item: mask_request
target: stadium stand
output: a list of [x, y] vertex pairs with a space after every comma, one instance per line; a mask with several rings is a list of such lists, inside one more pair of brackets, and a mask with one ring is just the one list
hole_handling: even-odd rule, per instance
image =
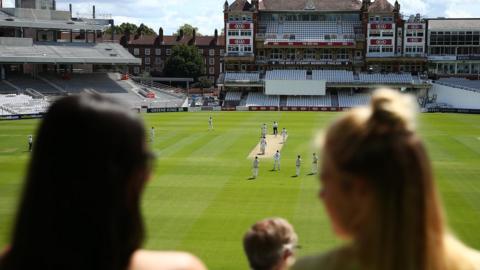
[[283, 41], [287, 40], [294, 41], [294, 40], [301, 41], [353, 41], [354, 37], [354, 27], [358, 26], [361, 22], [347, 21], [343, 22], [325, 21], [284, 21], [282, 22], [270, 21], [260, 23], [260, 30], [265, 32], [266, 38], [270, 41]]
[[227, 92], [225, 97], [225, 101], [240, 101], [242, 96], [242, 92]]
[[130, 87], [123, 81], [118, 80], [118, 75], [113, 73], [92, 73], [88, 74], [73, 74], [69, 80], [64, 80], [54, 75], [46, 74], [42, 75], [47, 79], [61, 88], [70, 93], [78, 93], [83, 92], [89, 89], [99, 93], [126, 93]]
[[224, 81], [227, 82], [259, 82], [260, 80], [260, 75], [258, 72], [246, 73], [239, 73], [227, 72], [225, 75]]
[[0, 115], [26, 114], [41, 113], [46, 111], [49, 105], [48, 101], [44, 99], [34, 99], [30, 96], [22, 94], [16, 95], [10, 94], [12, 95], [0, 95]]
[[360, 82], [369, 83], [404, 83], [406, 84], [413, 83], [413, 78], [411, 74], [407, 73], [372, 73], [374, 74], [366, 73], [359, 73], [359, 78]]
[[355, 81], [354, 76], [352, 71], [340, 70], [313, 70], [312, 73], [312, 79], [315, 80], [324, 80], [331, 83], [350, 83]]
[[350, 107], [363, 106], [368, 104], [370, 100], [370, 94], [366, 93], [356, 93], [354, 94], [349, 91], [338, 91], [338, 97], [339, 107]]
[[332, 105], [331, 98], [330, 94], [328, 94], [324, 96], [288, 96], [286, 106], [299, 107], [331, 107]]
[[480, 92], [480, 80], [470, 80], [463, 78], [458, 78], [451, 77], [447, 78], [442, 78], [435, 82], [438, 84], [440, 84], [457, 88], [462, 88], [460, 89], [475, 91]]
[[264, 93], [256, 92], [252, 92], [250, 93], [249, 93], [246, 101], [246, 105], [247, 107], [252, 106], [279, 106], [280, 99], [279, 96], [269, 96], [262, 94]]
[[10, 83], [16, 86], [22, 90], [23, 92], [27, 89], [33, 89], [42, 94], [47, 95], [58, 95], [62, 93], [59, 90], [45, 82], [39, 79], [35, 79], [28, 75], [18, 74], [12, 73], [14, 74], [9, 75], [7, 79]]
[[16, 94], [18, 92], [17, 89], [16, 89], [6, 82], [2, 80], [0, 80], [0, 94]]
[[272, 71], [267, 71], [265, 77], [266, 80], [306, 80], [307, 78], [307, 74], [306, 70], [270, 70]]
[[[427, 107], [442, 107], [437, 105], [445, 104], [444, 108], [445, 107], [449, 107], [461, 109], [480, 109], [480, 90], [473, 88], [476, 85], [471, 85], [472, 87], [468, 87], [457, 85], [460, 81], [452, 80], [445, 80], [450, 83], [444, 83], [443, 81], [435, 82], [429, 92], [429, 99], [435, 102], [432, 104], [427, 104], [426, 108]], [[479, 84], [478, 81], [474, 81], [470, 82], [462, 82], [469, 85], [475, 83]]]

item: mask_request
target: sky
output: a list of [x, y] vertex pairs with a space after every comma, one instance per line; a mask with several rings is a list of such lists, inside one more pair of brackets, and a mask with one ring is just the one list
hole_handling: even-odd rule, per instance
[[[113, 18], [116, 24], [127, 22], [138, 24], [143, 23], [154, 29], [157, 33], [160, 27], [163, 27], [165, 34], [172, 34], [180, 26], [187, 23], [199, 28], [199, 32], [205, 35], [213, 35], [215, 29], [221, 30], [223, 27], [223, 6], [224, 0], [100, 0], [57, 0], [57, 9], [62, 10], [68, 10], [68, 4], [72, 3], [74, 17], [78, 14], [91, 14], [92, 5], [95, 5], [97, 14], [104, 14]], [[401, 7], [401, 12], [406, 15], [419, 13], [424, 16], [429, 17], [480, 17], [480, 0], [399, 0]], [[5, 6], [14, 6], [14, 0], [3, 0]], [[395, 0], [387, 0], [393, 4]], [[229, 0], [230, 3], [234, 0]]]

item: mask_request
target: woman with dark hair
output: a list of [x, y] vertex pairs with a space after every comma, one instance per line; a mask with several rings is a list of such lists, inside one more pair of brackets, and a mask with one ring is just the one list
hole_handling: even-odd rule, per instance
[[173, 252], [151, 252], [139, 250], [144, 236], [144, 230], [140, 208], [140, 200], [145, 183], [149, 179], [153, 155], [146, 148], [144, 126], [137, 116], [113, 100], [99, 95], [80, 95], [63, 98], [53, 104], [39, 127], [37, 138], [30, 164], [10, 247], [0, 259], [0, 269], [151, 269], [166, 269], [174, 267], [181, 269], [204, 269], [202, 263], [191, 254]]
[[322, 186], [319, 195], [330, 218], [334, 230], [340, 237], [350, 240], [348, 244], [325, 254], [300, 259], [292, 269], [305, 270], [321, 269], [330, 270], [461, 270], [473, 270], [480, 269], [480, 254], [464, 245], [449, 233], [444, 221], [442, 208], [434, 181], [431, 164], [423, 143], [415, 131], [415, 100], [411, 97], [392, 90], [380, 90], [373, 94], [370, 106], [353, 109], [334, 122], [328, 129], [322, 154], [322, 168], [320, 178]]

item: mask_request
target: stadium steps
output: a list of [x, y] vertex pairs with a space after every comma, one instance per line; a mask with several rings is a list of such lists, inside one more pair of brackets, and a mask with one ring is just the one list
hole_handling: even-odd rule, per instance
[[46, 78], [40, 75], [38, 75], [38, 78], [44, 82], [48, 84], [52, 87], [56, 89], [60, 92], [66, 94], [68, 93], [62, 88]]
[[287, 104], [288, 96], [280, 96], [280, 101], [279, 105], [282, 106], [287, 106]]
[[331, 101], [332, 107], [339, 107], [339, 103], [338, 94], [336, 91], [333, 91], [331, 94]]
[[18, 94], [22, 92], [22, 90], [8, 81], [6, 80], [0, 80], [0, 94]]
[[45, 95], [54, 94], [58, 94], [59, 92], [58, 90], [50, 85], [39, 79], [34, 78], [29, 75], [23, 74], [12, 74], [8, 79], [8, 80], [11, 84], [16, 86], [17, 89], [21, 89], [22, 93], [25, 89], [30, 88], [35, 90]]

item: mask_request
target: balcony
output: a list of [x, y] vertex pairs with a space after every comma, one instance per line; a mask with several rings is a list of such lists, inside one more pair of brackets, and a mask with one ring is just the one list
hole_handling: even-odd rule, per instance
[[226, 54], [225, 52], [224, 59], [226, 61], [252, 61], [254, 60], [254, 56], [253, 52], [227, 52]]

